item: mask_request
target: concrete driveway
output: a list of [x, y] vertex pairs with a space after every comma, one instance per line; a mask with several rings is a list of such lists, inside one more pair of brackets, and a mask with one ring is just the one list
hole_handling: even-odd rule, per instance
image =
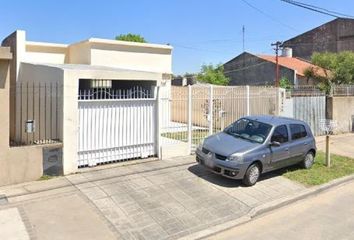
[[[0, 189], [0, 194], [15, 195], [9, 198], [10, 206], [15, 208], [20, 206], [27, 228], [31, 230], [31, 235], [39, 239], [49, 239], [44, 236], [50, 236], [50, 239], [64, 239], [66, 235], [73, 239], [78, 239], [88, 235], [95, 237], [107, 231], [107, 238], [113, 235], [121, 239], [176, 239], [216, 225], [237, 219], [255, 207], [274, 200], [294, 194], [304, 189], [304, 187], [280, 176], [274, 175], [267, 175], [253, 187], [242, 187], [239, 181], [230, 180], [213, 174], [196, 164], [192, 155], [188, 157], [130, 165], [90, 171], [42, 182], [38, 182]], [[43, 215], [51, 205], [53, 214]], [[49, 234], [54, 228], [56, 235]], [[73, 207], [69, 202], [75, 198]], [[90, 224], [91, 220], [97, 227]]]
[[[346, 134], [334, 135], [330, 136], [330, 149], [331, 153], [343, 156], [349, 157], [354, 159], [354, 133], [350, 133]], [[316, 137], [316, 141], [318, 149], [324, 152], [325, 152], [325, 136], [319, 136], [321, 137]]]

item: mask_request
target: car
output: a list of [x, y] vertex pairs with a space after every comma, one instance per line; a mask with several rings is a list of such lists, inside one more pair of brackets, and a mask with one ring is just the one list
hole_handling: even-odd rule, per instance
[[290, 118], [274, 116], [262, 115], [260, 116], [249, 116], [241, 118], [233, 123], [222, 131], [206, 138], [196, 149], [196, 161], [201, 165], [215, 173], [229, 178], [242, 180], [244, 185], [249, 186], [255, 185], [261, 174], [300, 163], [304, 168], [309, 169], [313, 165], [316, 153], [316, 145], [314, 136], [308, 124], [302, 121]]

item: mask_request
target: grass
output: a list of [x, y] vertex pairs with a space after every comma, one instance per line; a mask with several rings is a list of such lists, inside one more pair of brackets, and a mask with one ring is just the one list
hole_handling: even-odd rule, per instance
[[331, 167], [329, 168], [325, 166], [325, 154], [322, 152], [318, 152], [316, 157], [315, 162], [311, 169], [301, 169], [293, 167], [285, 170], [286, 172], [282, 175], [291, 180], [298, 182], [307, 186], [321, 185], [335, 179], [349, 175], [354, 174], [354, 159], [346, 157], [331, 154]]
[[[164, 133], [160, 136], [164, 137], [181, 141], [186, 142], [188, 141], [188, 132], [186, 131], [182, 131], [178, 132], [170, 132]], [[209, 132], [208, 130], [195, 130], [193, 131], [192, 132], [192, 144], [198, 144], [202, 141], [201, 140], [208, 136]]]
[[51, 179], [55, 177], [56, 176], [43, 175], [37, 180], [39, 181], [43, 181]]

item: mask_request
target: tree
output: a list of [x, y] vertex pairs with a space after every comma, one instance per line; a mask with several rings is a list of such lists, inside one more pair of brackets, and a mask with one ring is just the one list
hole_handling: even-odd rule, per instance
[[146, 43], [147, 41], [142, 36], [138, 34], [133, 34], [130, 33], [126, 34], [121, 34], [114, 39], [124, 41], [135, 42]]
[[281, 88], [287, 89], [287, 90], [291, 88], [291, 84], [288, 78], [284, 77], [283, 76], [280, 80], [280, 84], [279, 84]]
[[228, 85], [229, 81], [229, 79], [224, 75], [223, 70], [224, 70], [223, 65], [219, 64], [215, 66], [211, 64], [207, 65], [202, 65], [200, 73], [197, 74], [197, 80], [201, 82], [218, 85]]
[[318, 87], [322, 90], [326, 92], [327, 94], [331, 94], [334, 85], [347, 84], [354, 83], [354, 52], [344, 51], [346, 52], [335, 53], [331, 53], [327, 52], [323, 53], [314, 53], [311, 58], [311, 62], [317, 67], [310, 67], [305, 70], [305, 77], [312, 78], [318, 81]]

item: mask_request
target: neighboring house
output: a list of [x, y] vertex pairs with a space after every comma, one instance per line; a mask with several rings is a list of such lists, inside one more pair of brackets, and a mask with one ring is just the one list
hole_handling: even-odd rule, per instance
[[165, 86], [169, 89], [172, 72], [172, 47], [167, 45], [129, 42], [94, 38], [71, 44], [44, 43], [27, 41], [25, 31], [16, 31], [2, 42], [2, 46], [10, 47], [13, 58], [10, 64], [10, 142], [19, 145], [23, 145], [47, 143], [63, 143], [62, 153], [64, 174], [76, 172], [79, 166], [92, 166], [100, 163], [124, 159], [144, 157], [157, 154], [155, 126], [156, 118], [155, 102], [156, 96], [155, 92], [156, 86]]
[[[224, 73], [230, 80], [230, 85], [274, 85], [276, 76], [276, 57], [271, 55], [256, 55], [246, 52], [243, 53], [224, 64]], [[314, 84], [313, 79], [307, 79], [304, 73], [305, 69], [311, 67], [316, 67], [316, 66], [307, 61], [297, 58], [291, 57], [291, 50], [285, 49], [283, 55], [279, 57], [279, 68], [280, 78], [286, 78], [294, 85], [310, 85]]]
[[184, 76], [175, 76], [171, 81], [171, 85], [176, 86], [183, 86], [192, 85], [196, 83], [196, 79], [195, 75], [188, 75]]
[[354, 19], [340, 18], [336, 19], [313, 29], [288, 40], [284, 41], [283, 46], [288, 47], [293, 49], [293, 56], [298, 57], [304, 59], [310, 60], [311, 56], [314, 52], [333, 52], [350, 51], [354, 51]]

